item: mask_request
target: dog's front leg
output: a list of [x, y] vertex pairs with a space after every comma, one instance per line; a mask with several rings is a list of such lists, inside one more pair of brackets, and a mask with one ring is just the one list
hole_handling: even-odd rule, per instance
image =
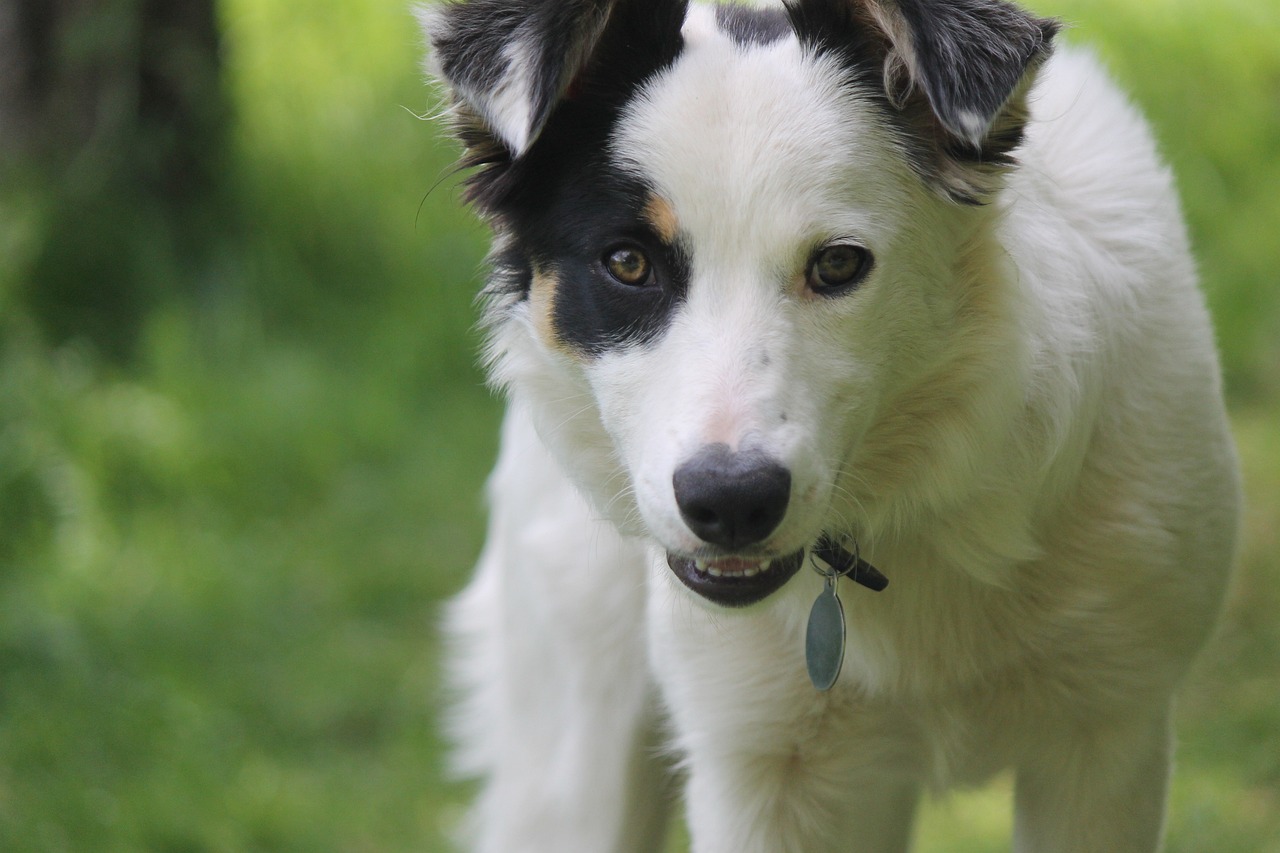
[[1169, 708], [1161, 708], [1066, 737], [1046, 737], [1043, 749], [1018, 768], [1015, 797], [1015, 850], [1019, 853], [1153, 853], [1160, 848], [1171, 759], [1172, 739]]
[[687, 791], [687, 809], [694, 853], [904, 853], [908, 850], [919, 788], [911, 782], [884, 777], [853, 783], [806, 767], [803, 759], [778, 756], [772, 759], [757, 758], [745, 764], [723, 759], [713, 762], [692, 760]]
[[817, 692], [804, 671], [803, 652], [803, 616], [822, 580], [801, 577], [770, 605], [742, 611], [714, 610], [699, 605], [678, 589], [664, 563], [657, 563], [650, 609], [651, 659], [668, 708], [675, 745], [687, 770], [686, 813], [694, 853], [902, 853], [907, 850], [918, 796], [920, 758], [913, 726], [904, 724], [902, 709], [866, 704], [849, 691]]
[[653, 732], [656, 702], [644, 642], [644, 558], [641, 550], [595, 517], [549, 457], [517, 408], [505, 422], [501, 459], [490, 483], [492, 514], [488, 539], [474, 581], [451, 605], [447, 629], [451, 678], [460, 698], [452, 716], [460, 771], [481, 778], [482, 787], [471, 817], [466, 847], [479, 853], [649, 853], [660, 848], [666, 805], [666, 766], [659, 760]]

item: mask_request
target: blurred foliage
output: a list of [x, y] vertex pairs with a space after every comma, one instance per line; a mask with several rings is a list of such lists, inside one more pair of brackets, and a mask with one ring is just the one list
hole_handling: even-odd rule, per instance
[[226, 172], [224, 131], [228, 108], [219, 82], [220, 36], [211, 0], [0, 0], [0, 163], [11, 192], [28, 192], [26, 214], [39, 217], [39, 232], [21, 276], [14, 277], [20, 303], [55, 342], [87, 337], [104, 356], [127, 357], [149, 311], [170, 293], [194, 285], [226, 206], [220, 204], [221, 174]]
[[[459, 206], [450, 146], [425, 116], [438, 107], [419, 70], [420, 38], [402, 0], [222, 0], [221, 115], [211, 183], [193, 199], [88, 169], [95, 192], [69, 192], [67, 170], [9, 156], [0, 163], [0, 718], [0, 851], [440, 850], [467, 792], [445, 782], [434, 720], [439, 701], [433, 624], [439, 601], [461, 585], [483, 536], [480, 485], [493, 454], [499, 409], [475, 367], [474, 305], [485, 233]], [[1251, 500], [1242, 570], [1224, 629], [1185, 692], [1170, 850], [1280, 851], [1280, 571], [1280, 296], [1272, 278], [1280, 248], [1280, 10], [1269, 0], [1043, 0], [1036, 5], [1075, 24], [1071, 39], [1093, 44], [1147, 112], [1178, 175], [1219, 329]], [[1007, 785], [930, 809], [920, 833], [925, 851], [1007, 850]], [[137, 137], [128, 145], [145, 163], [160, 142]], [[134, 307], [95, 300], [123, 293]]]

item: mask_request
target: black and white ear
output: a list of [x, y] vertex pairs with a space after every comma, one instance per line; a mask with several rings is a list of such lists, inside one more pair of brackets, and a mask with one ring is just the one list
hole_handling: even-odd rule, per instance
[[514, 155], [522, 154], [541, 129], [559, 99], [583, 65], [604, 28], [611, 4], [608, 0], [472, 0], [418, 8], [417, 13], [430, 44], [429, 70], [449, 84], [456, 98], [467, 104]]
[[1026, 98], [1037, 71], [1051, 53], [1059, 22], [1036, 17], [1004, 0], [792, 0], [792, 16], [801, 38], [830, 47], [833, 29], [856, 41], [861, 58], [881, 63], [879, 74], [887, 101], [899, 115], [918, 151], [915, 167], [948, 196], [966, 203], [979, 203], [998, 188], [1002, 174], [1014, 163], [1013, 150], [1020, 144], [1026, 120]]
[[[429, 70], [448, 84], [453, 94], [514, 157], [521, 157], [538, 137], [557, 106], [566, 96], [584, 91], [599, 101], [632, 80], [669, 61], [676, 50], [687, 0], [456, 0], [438, 5], [420, 7], [417, 14], [430, 42]], [[583, 74], [593, 62], [609, 66], [592, 75]]]
[[903, 87], [910, 84], [923, 91], [939, 121], [952, 136], [978, 150], [1010, 107], [1019, 107], [1014, 102], [1024, 97], [1034, 74], [1050, 54], [1059, 25], [1056, 21], [1037, 18], [1003, 0], [874, 0], [868, 6], [893, 45], [886, 59], [886, 81], [890, 96], [898, 107], [908, 94]]

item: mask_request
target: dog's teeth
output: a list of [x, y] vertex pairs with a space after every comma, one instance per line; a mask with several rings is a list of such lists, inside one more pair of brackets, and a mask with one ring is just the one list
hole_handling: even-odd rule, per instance
[[770, 569], [773, 561], [767, 559], [752, 564], [744, 560], [729, 559], [727, 568], [713, 560], [694, 558], [693, 562], [697, 572], [718, 578], [726, 577], [741, 578], [750, 578]]

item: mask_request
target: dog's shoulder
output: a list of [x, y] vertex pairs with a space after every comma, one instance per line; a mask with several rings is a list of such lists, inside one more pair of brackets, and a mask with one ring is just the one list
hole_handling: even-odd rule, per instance
[[1157, 228], [1165, 233], [1182, 233], [1181, 216], [1171, 173], [1159, 153], [1150, 126], [1093, 52], [1078, 46], [1062, 46], [1046, 64], [1029, 99], [1030, 120], [1019, 156], [1020, 166], [1010, 180], [1014, 195], [1051, 193], [1052, 203], [1069, 214], [1079, 228], [1094, 223], [1100, 232], [1113, 233], [1122, 220], [1145, 229]]
[[[1092, 350], [1109, 327], [1116, 332], [1166, 323], [1195, 328], [1195, 337], [1203, 338], [1208, 325], [1172, 172], [1160, 154], [1151, 127], [1092, 52], [1076, 47], [1065, 47], [1047, 63], [1029, 99], [1030, 118], [1017, 169], [1010, 174], [1002, 201], [1006, 214], [1001, 240], [1027, 276], [1028, 293], [1061, 302], [1065, 317], [1102, 324], [1090, 330]], [[1211, 352], [1213, 343], [1205, 337], [1202, 348]]]

